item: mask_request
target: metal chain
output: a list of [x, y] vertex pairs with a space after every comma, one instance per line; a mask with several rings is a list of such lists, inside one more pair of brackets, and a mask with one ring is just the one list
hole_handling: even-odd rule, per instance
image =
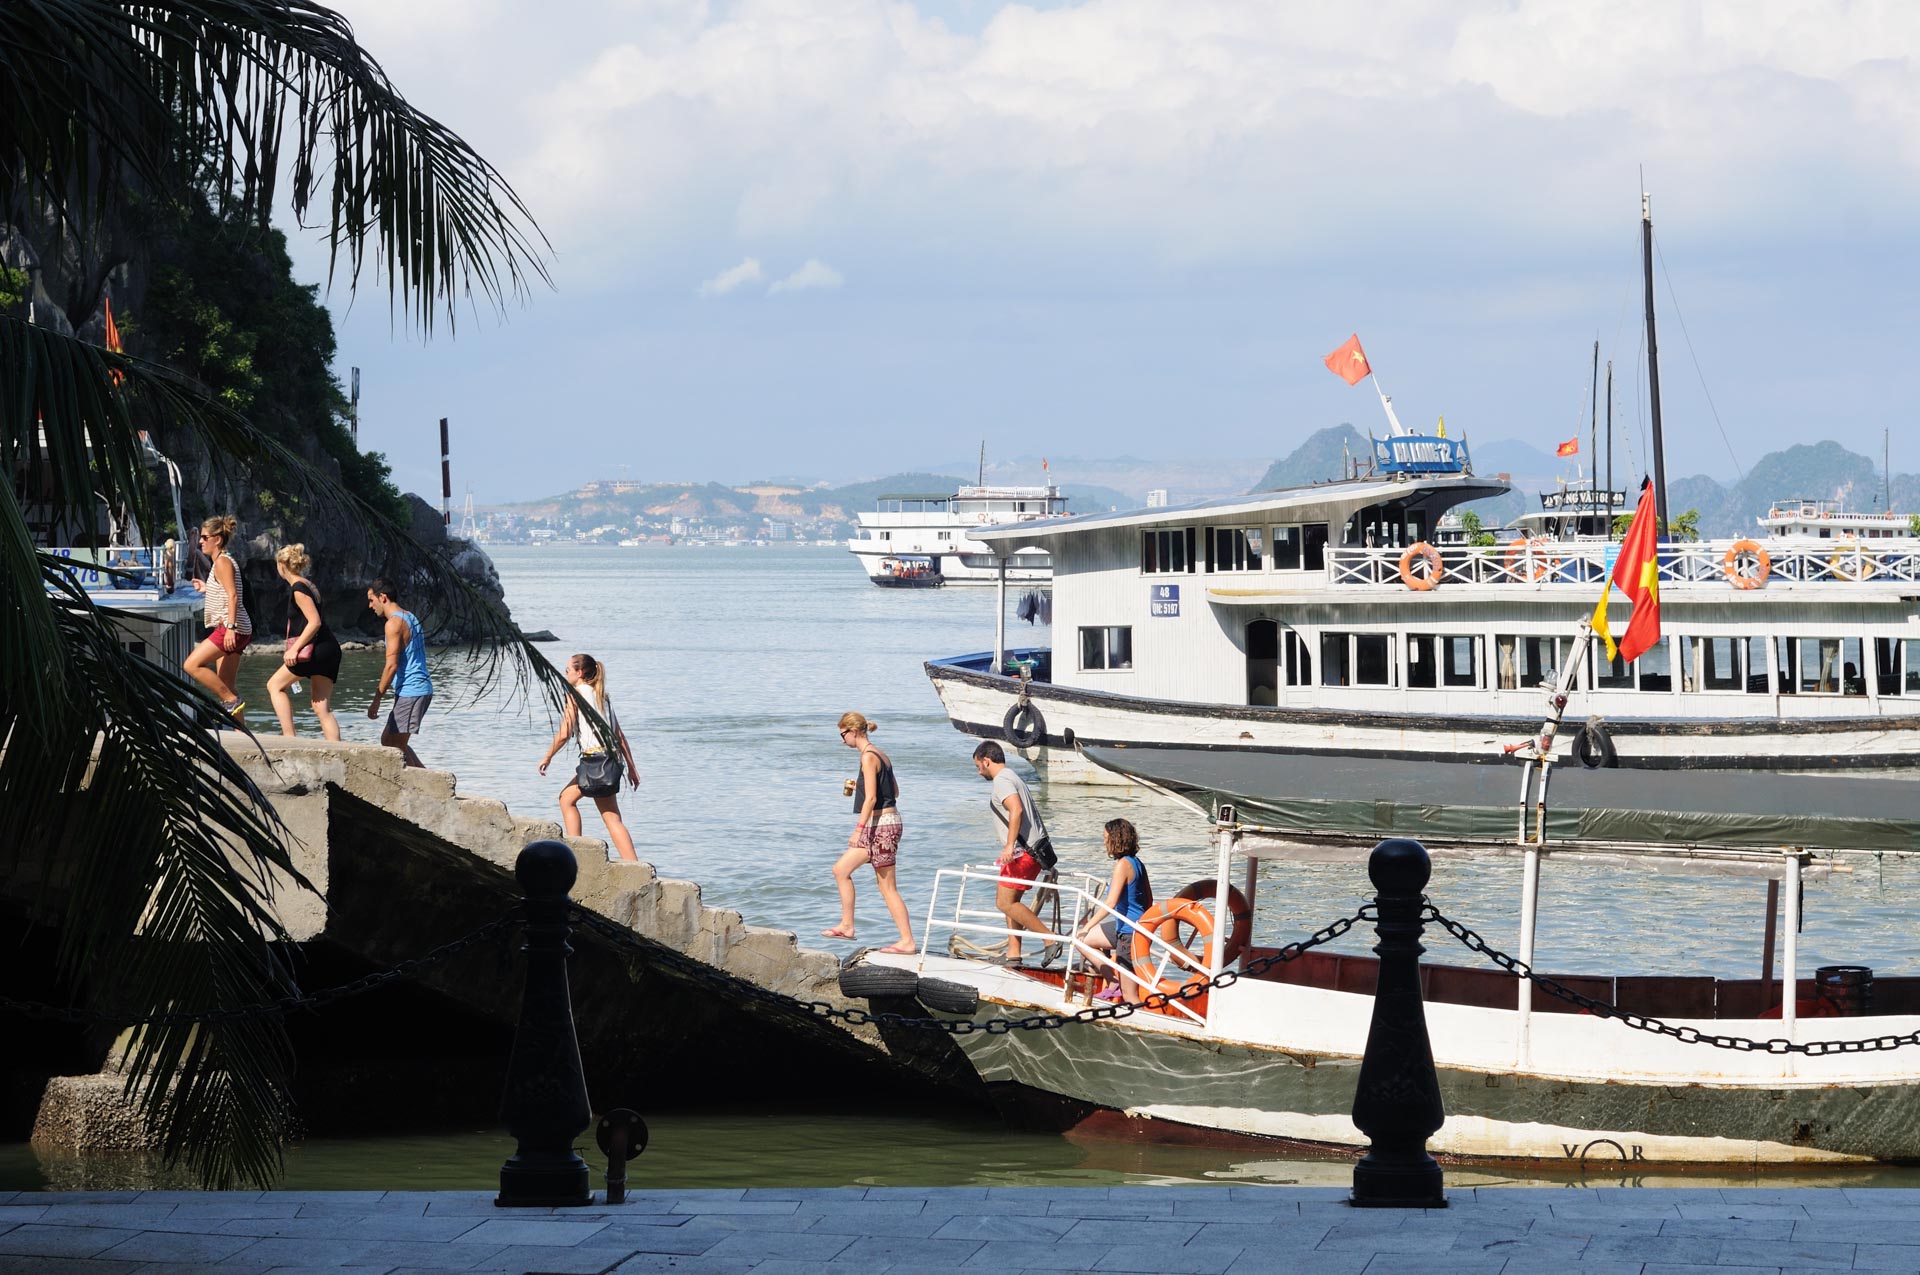
[[1889, 1051], [1920, 1043], [1920, 1030], [1903, 1035], [1888, 1035], [1864, 1039], [1794, 1042], [1780, 1037], [1764, 1040], [1705, 1032], [1690, 1026], [1672, 1024], [1651, 1015], [1635, 1014], [1586, 995], [1532, 969], [1528, 964], [1489, 945], [1476, 931], [1448, 917], [1429, 902], [1424, 906], [1423, 919], [1435, 922], [1470, 950], [1485, 956], [1505, 970], [1531, 982], [1553, 996], [1599, 1017], [1610, 1018], [1634, 1029], [1672, 1038], [1688, 1044], [1702, 1044], [1738, 1052], [1761, 1052], [1774, 1055], [1801, 1054], [1817, 1057], [1838, 1054]]
[[1298, 958], [1309, 950], [1341, 938], [1358, 923], [1376, 918], [1375, 907], [1368, 904], [1301, 939], [1245, 964], [1241, 970], [1224, 970], [1218, 977], [1189, 984], [1174, 992], [1154, 992], [1137, 1003], [1123, 1002], [1093, 1007], [1070, 1014], [1051, 1012], [1017, 1018], [965, 1019], [951, 1020], [837, 1007], [826, 1001], [805, 1001], [726, 973], [665, 946], [652, 943], [624, 927], [584, 910], [576, 910], [574, 918], [588, 929], [711, 984], [745, 992], [749, 997], [821, 1018], [855, 1025], [871, 1025], [940, 1031], [953, 1036], [976, 1034], [1003, 1035], [1016, 1030], [1053, 1030], [1077, 1024], [1122, 1019], [1142, 1010], [1158, 1010], [1232, 984]]
[[202, 1011], [187, 1011], [150, 1015], [102, 1010], [65, 1008], [0, 996], [0, 1010], [30, 1018], [84, 1026], [151, 1026], [216, 1025], [249, 1019], [282, 1016], [300, 1010], [312, 1010], [411, 977], [509, 929], [520, 921], [520, 911], [517, 907], [472, 932], [387, 969], [371, 973], [344, 984], [310, 993], [290, 995], [264, 1004]]

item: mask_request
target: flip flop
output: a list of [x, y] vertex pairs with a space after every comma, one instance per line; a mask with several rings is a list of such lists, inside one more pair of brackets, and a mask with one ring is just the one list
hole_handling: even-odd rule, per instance
[[854, 932], [842, 929], [836, 926], [822, 931], [820, 936], [829, 938], [850, 939], [856, 938]]
[[916, 945], [896, 943], [888, 946], [875, 949], [877, 952], [891, 954], [916, 954], [918, 949]]

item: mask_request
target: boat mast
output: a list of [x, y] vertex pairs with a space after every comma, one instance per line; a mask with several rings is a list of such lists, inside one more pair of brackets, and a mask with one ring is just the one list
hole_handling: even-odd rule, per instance
[[983, 439], [980, 448], [976, 486], [984, 486], [984, 466], [985, 442]]
[[1653, 243], [1649, 193], [1643, 191], [1642, 202], [1643, 222], [1642, 226], [1646, 332], [1652, 436], [1652, 453], [1658, 525], [1663, 538], [1668, 530], [1668, 510], [1658, 369], [1654, 298]]
[[1606, 410], [1608, 422], [1608, 439], [1606, 449], [1606, 488], [1608, 492], [1607, 515], [1608, 534], [1610, 539], [1613, 518], [1611, 496], [1614, 489], [1612, 466], [1613, 428], [1613, 363], [1609, 359], [1607, 366], [1606, 391]]
[[1597, 432], [1599, 381], [1599, 361], [1600, 345], [1597, 338], [1594, 343], [1593, 362], [1593, 372], [1591, 386], [1591, 406], [1592, 418], [1590, 428], [1590, 445], [1588, 453], [1588, 462], [1596, 466], [1593, 477], [1597, 487], [1599, 454]]
[[1883, 496], [1885, 512], [1891, 515], [1890, 462], [1889, 431], [1883, 427]]

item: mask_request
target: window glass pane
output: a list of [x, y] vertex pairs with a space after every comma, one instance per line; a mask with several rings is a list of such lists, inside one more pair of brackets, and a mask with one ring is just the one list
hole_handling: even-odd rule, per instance
[[1321, 524], [1307, 524], [1302, 527], [1304, 562], [1306, 569], [1316, 571], [1325, 570], [1325, 552], [1328, 536], [1327, 524]]
[[1745, 687], [1748, 693], [1769, 694], [1769, 681], [1768, 672], [1770, 661], [1768, 638], [1755, 636], [1744, 640], [1743, 646], [1744, 656]]
[[1864, 644], [1862, 639], [1854, 637], [1841, 639], [1839, 643], [1841, 668], [1840, 685], [1841, 693], [1850, 696], [1866, 696], [1864, 652]]
[[1391, 685], [1393, 680], [1390, 656], [1390, 638], [1383, 634], [1363, 634], [1355, 636], [1354, 681], [1355, 685]]
[[1668, 692], [1673, 688], [1668, 637], [1663, 636], [1635, 662], [1639, 689], [1643, 691]]
[[1502, 635], [1496, 637], [1497, 686], [1508, 691], [1519, 687], [1518, 649], [1518, 641], [1513, 635]]
[[1715, 637], [1697, 640], [1700, 664], [1695, 685], [1704, 690], [1741, 690], [1745, 688], [1745, 678], [1740, 657], [1742, 653], [1740, 639], [1724, 637]]
[[1347, 661], [1349, 635], [1345, 633], [1323, 633], [1320, 640], [1321, 684], [1327, 686], [1349, 686]]
[[1142, 572], [1153, 573], [1158, 572], [1158, 533], [1147, 531], [1142, 534]]
[[1407, 660], [1406, 685], [1410, 688], [1435, 688], [1438, 682], [1437, 667], [1435, 656], [1435, 639], [1432, 635], [1410, 634], [1407, 639]]
[[1634, 684], [1631, 668], [1617, 655], [1609, 662], [1603, 642], [1594, 642], [1591, 669], [1597, 673], [1593, 684], [1600, 689], [1631, 689]]
[[1296, 570], [1302, 566], [1301, 547], [1301, 532], [1299, 526], [1276, 526], [1271, 529], [1271, 549], [1274, 568], [1284, 570]]
[[1889, 638], [1877, 638], [1873, 640], [1875, 675], [1878, 694], [1882, 696], [1896, 696], [1902, 694], [1902, 681], [1900, 659], [1901, 640]]
[[1079, 630], [1081, 646], [1081, 667], [1086, 670], [1097, 670], [1106, 668], [1105, 630], [1097, 627], [1084, 627]]
[[1450, 687], [1473, 687], [1478, 685], [1476, 654], [1478, 640], [1470, 636], [1452, 636], [1444, 639], [1443, 684]]
[[1920, 639], [1904, 639], [1901, 644], [1904, 651], [1904, 693], [1909, 694], [1920, 694]]
[[1776, 670], [1776, 682], [1780, 694], [1797, 694], [1800, 690], [1797, 676], [1799, 645], [1794, 639], [1785, 637], [1772, 639], [1777, 665]]
[[1108, 629], [1108, 667], [1112, 669], [1130, 669], [1132, 665], [1131, 654], [1131, 628], [1126, 625]]
[[1286, 673], [1287, 684], [1291, 686], [1312, 686], [1312, 662], [1307, 641], [1296, 631], [1288, 629], [1285, 635]]

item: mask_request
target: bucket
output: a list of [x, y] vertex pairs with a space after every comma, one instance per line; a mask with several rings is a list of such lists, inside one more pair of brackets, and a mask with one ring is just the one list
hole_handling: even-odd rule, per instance
[[1831, 1004], [1841, 1017], [1863, 1016], [1870, 1012], [1872, 996], [1873, 970], [1868, 967], [1852, 965], [1820, 966], [1815, 971], [1817, 994]]

